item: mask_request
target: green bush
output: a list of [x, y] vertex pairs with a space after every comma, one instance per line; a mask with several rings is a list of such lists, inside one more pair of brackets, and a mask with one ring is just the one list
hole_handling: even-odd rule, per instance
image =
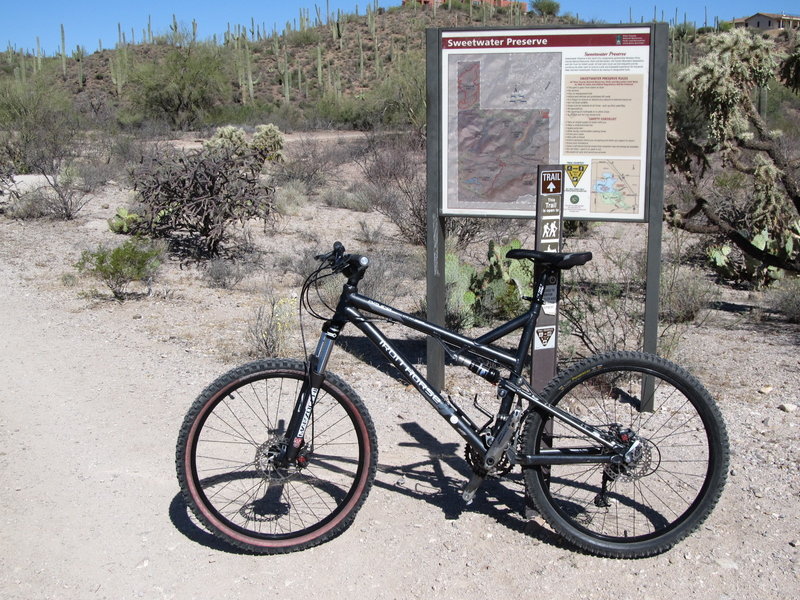
[[494, 242], [489, 242], [488, 259], [488, 266], [480, 271], [468, 264], [464, 263], [454, 254], [446, 253], [445, 262], [446, 309], [445, 317], [448, 327], [458, 330], [487, 324], [497, 319], [510, 319], [519, 315], [527, 309], [527, 304], [522, 297], [532, 293], [532, 269], [529, 261], [512, 260], [504, 258], [508, 250], [521, 247], [519, 240], [514, 240], [507, 245], [501, 245]]
[[528, 307], [522, 297], [532, 295], [532, 279], [533, 275], [530, 261], [506, 259], [506, 254], [509, 250], [521, 248], [520, 240], [512, 240], [508, 245], [501, 245], [489, 241], [488, 265], [481, 275], [474, 278], [471, 288], [476, 298], [476, 311], [479, 321], [490, 321], [494, 319], [509, 319], [519, 315]]
[[186, 129], [200, 122], [210, 111], [231, 99], [232, 94], [226, 71], [226, 66], [219, 49], [211, 46], [193, 44], [187, 47], [171, 49], [163, 60], [142, 65], [132, 78], [130, 89], [133, 112], [149, 118], [168, 122], [174, 129]]
[[86, 273], [99, 279], [108, 286], [116, 300], [124, 300], [128, 295], [126, 291], [129, 284], [135, 281], [149, 282], [155, 275], [161, 263], [163, 249], [156, 245], [138, 240], [129, 240], [114, 248], [109, 248], [102, 244], [92, 251], [88, 250], [84, 251], [75, 266], [82, 273]]

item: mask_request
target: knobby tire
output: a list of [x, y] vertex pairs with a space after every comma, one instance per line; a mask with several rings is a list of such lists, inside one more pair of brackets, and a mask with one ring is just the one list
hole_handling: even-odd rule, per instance
[[[546, 401], [605, 431], [632, 431], [641, 441], [638, 459], [631, 464], [617, 465], [595, 463], [528, 467], [524, 471], [527, 492], [543, 517], [555, 531], [579, 548], [598, 555], [622, 558], [641, 558], [663, 552], [694, 531], [707, 517], [719, 499], [726, 477], [729, 461], [728, 437], [720, 411], [704, 387], [685, 370], [659, 357], [637, 352], [613, 352], [585, 359], [559, 375], [542, 393]], [[567, 448], [579, 452], [588, 448], [598, 449], [600, 444], [543, 412], [532, 411], [524, 424], [521, 450], [526, 454], [535, 454], [545, 448]], [[649, 378], [653, 388], [642, 387], [642, 380]], [[642, 396], [647, 389], [653, 389], [652, 396]], [[652, 401], [652, 410], [648, 410], [647, 399]]]
[[337, 376], [328, 373], [315, 402], [301, 451], [302, 462], [283, 468], [277, 468], [272, 459], [288, 442], [284, 434], [306, 375], [306, 364], [296, 360], [270, 359], [243, 365], [219, 377], [202, 392], [187, 413], [179, 435], [176, 454], [177, 475], [186, 502], [199, 521], [219, 538], [248, 552], [270, 554], [300, 550], [328, 541], [349, 527], [371, 488], [377, 468], [377, 447], [375, 429], [365, 406], [354, 390]]

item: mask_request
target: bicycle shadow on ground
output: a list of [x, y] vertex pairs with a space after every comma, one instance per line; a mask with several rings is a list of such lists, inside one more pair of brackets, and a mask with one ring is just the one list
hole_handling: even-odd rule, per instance
[[[425, 453], [417, 462], [394, 466], [380, 464], [374, 486], [395, 493], [425, 502], [441, 510], [446, 520], [456, 520], [466, 511], [486, 514], [503, 526], [547, 544], [566, 548], [561, 538], [535, 520], [530, 519], [526, 516], [529, 512], [522, 474], [517, 470], [513, 470], [501, 479], [487, 478], [479, 489], [472, 503], [467, 505], [460, 494], [472, 474], [471, 470], [464, 457], [463, 443], [443, 443], [416, 422], [407, 422], [399, 425], [415, 441], [399, 443], [399, 446], [418, 449]], [[457, 476], [447, 475], [445, 468], [456, 472]]]
[[227, 543], [210, 533], [190, 516], [189, 508], [182, 493], [179, 491], [170, 503], [168, 512], [170, 520], [177, 531], [184, 535], [187, 539], [210, 549], [231, 554], [250, 555], [251, 553]]
[[[567, 548], [559, 537], [536, 521], [526, 518], [526, 497], [521, 472], [512, 472], [501, 480], [489, 478], [480, 487], [471, 505], [466, 505], [460, 493], [471, 475], [471, 470], [464, 458], [463, 443], [442, 442], [416, 422], [404, 422], [399, 425], [413, 440], [402, 442], [398, 446], [419, 450], [420, 459], [414, 462], [398, 465], [379, 464], [374, 487], [427, 503], [441, 511], [445, 520], [456, 520], [466, 511], [485, 514], [503, 526], [549, 545]], [[183, 494], [179, 492], [172, 500], [169, 507], [169, 518], [175, 528], [188, 539], [210, 549], [232, 554], [248, 555], [252, 553], [229, 544], [210, 533], [192, 517]], [[456, 471], [456, 476], [449, 475], [445, 470]]]

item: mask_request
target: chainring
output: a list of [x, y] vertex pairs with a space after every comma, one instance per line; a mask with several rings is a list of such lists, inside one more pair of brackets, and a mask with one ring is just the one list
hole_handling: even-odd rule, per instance
[[483, 466], [483, 461], [481, 457], [469, 443], [465, 447], [465, 459], [470, 466], [473, 472], [484, 477], [499, 477], [504, 475], [511, 471], [513, 467], [508, 458], [507, 454], [504, 453], [498, 463], [491, 471], [487, 471]]

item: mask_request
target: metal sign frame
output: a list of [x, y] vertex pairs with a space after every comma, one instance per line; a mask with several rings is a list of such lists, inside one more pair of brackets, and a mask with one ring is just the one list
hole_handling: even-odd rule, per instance
[[[612, 34], [616, 46], [616, 36], [646, 36], [631, 47], [640, 47], [646, 38], [647, 49], [646, 84], [622, 80], [621, 86], [643, 89], [642, 95], [646, 97], [645, 122], [646, 132], [641, 139], [643, 153], [639, 170], [639, 203], [635, 212], [599, 214], [595, 211], [569, 210], [570, 206], [586, 200], [573, 201], [577, 185], [570, 176], [592, 178], [592, 162], [577, 160], [577, 154], [565, 154], [559, 145], [558, 160], [542, 160], [541, 164], [566, 164], [564, 219], [642, 222], [648, 223], [644, 350], [655, 353], [657, 344], [659, 283], [661, 255], [661, 219], [663, 210], [664, 158], [666, 143], [666, 107], [668, 27], [665, 23], [612, 26], [603, 25], [575, 27], [516, 29], [427, 29], [427, 194], [428, 198], [427, 229], [427, 297], [428, 319], [444, 324], [445, 306], [444, 261], [444, 218], [451, 215], [486, 216], [510, 216], [475, 204], [475, 210], [461, 210], [445, 199], [449, 185], [452, 189], [452, 158], [448, 153], [452, 146], [447, 125], [452, 119], [445, 105], [445, 87], [452, 85], [443, 66], [443, 40], [452, 37], [483, 43], [487, 40], [512, 39], [506, 44], [519, 44], [523, 47], [503, 49], [504, 54], [529, 53], [528, 47], [537, 39], [546, 40], [549, 50], [558, 46], [549, 39], [559, 37], [561, 43], [571, 35], [574, 44], [601, 36], [603, 45]], [[440, 390], [444, 382], [444, 351], [435, 340], [428, 340], [428, 380]], [[582, 109], [585, 116], [592, 111], [591, 102], [607, 102], [602, 96], [592, 96], [593, 82], [588, 79], [590, 105]], [[459, 53], [487, 54], [486, 46], [459, 47]], [[519, 218], [535, 218], [535, 207], [516, 212], [512, 215]], [[593, 43], [584, 50], [589, 54], [604, 53], [606, 46]], [[599, 117], [616, 117], [614, 106], [600, 107]], [[631, 160], [606, 154], [599, 160]], [[601, 194], [602, 190], [595, 186], [594, 192], [588, 191], [590, 207], [592, 193]], [[568, 83], [582, 90], [578, 78]], [[615, 199], [595, 197], [595, 203]], [[604, 184], [614, 184], [607, 178], [600, 177]], [[603, 57], [595, 55], [592, 60], [602, 61]], [[450, 170], [444, 163], [451, 159]], [[606, 104], [616, 104], [612, 97]], [[621, 57], [607, 57], [613, 61]]]
[[442, 174], [441, 213], [445, 215], [533, 218], [535, 213], [536, 169], [539, 164], [566, 164], [569, 185], [566, 189], [565, 219], [646, 221], [652, 117], [651, 96], [656, 37], [653, 25], [596, 26], [517, 29], [438, 29], [438, 68], [440, 72], [439, 109], [439, 142]]

